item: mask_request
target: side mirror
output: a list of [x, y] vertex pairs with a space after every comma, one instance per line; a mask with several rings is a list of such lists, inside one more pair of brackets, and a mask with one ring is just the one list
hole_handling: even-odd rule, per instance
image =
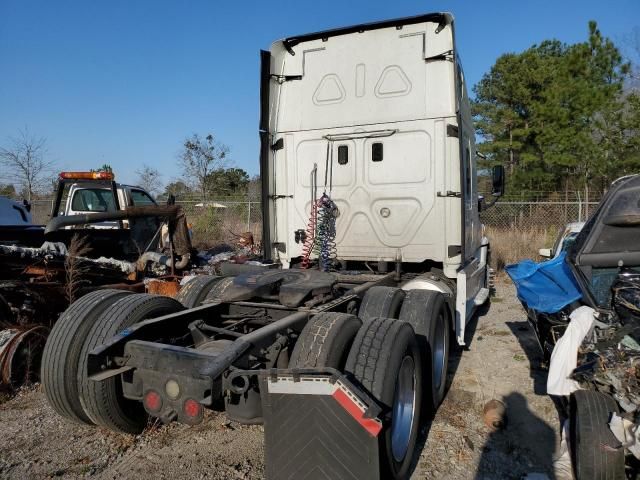
[[552, 252], [550, 248], [540, 248], [538, 252], [539, 256], [546, 258], [551, 258], [552, 256]]
[[492, 196], [496, 197], [500, 197], [504, 194], [505, 186], [505, 171], [503, 165], [495, 165], [492, 169]]

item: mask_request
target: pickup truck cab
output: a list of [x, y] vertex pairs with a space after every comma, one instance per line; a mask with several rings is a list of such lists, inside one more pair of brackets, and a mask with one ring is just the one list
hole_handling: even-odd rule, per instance
[[136, 259], [139, 255], [139, 250], [145, 246], [159, 227], [159, 220], [155, 218], [137, 219], [135, 233], [130, 219], [115, 219], [108, 214], [123, 212], [131, 207], [156, 206], [156, 203], [149, 193], [140, 187], [121, 184], [115, 181], [115, 175], [111, 172], [63, 172], [59, 174], [56, 195], [51, 212], [51, 220], [60, 217], [75, 217], [82, 218], [102, 213], [107, 219], [97, 222], [68, 222], [56, 232], [45, 233], [49, 241], [60, 241], [66, 244], [74, 234], [89, 234], [94, 254], [115, 258]]
[[[143, 206], [156, 205], [155, 199], [141, 187], [121, 184], [114, 182], [114, 175], [110, 172], [61, 172], [58, 191], [61, 200], [56, 202], [58, 208], [54, 209], [54, 213], [65, 216], [92, 213], [114, 212], [132, 206]], [[90, 228], [121, 228], [119, 221], [106, 221], [91, 226]], [[128, 223], [125, 219], [122, 223], [122, 228], [127, 228]], [[66, 202], [62, 206], [62, 198], [66, 195]]]

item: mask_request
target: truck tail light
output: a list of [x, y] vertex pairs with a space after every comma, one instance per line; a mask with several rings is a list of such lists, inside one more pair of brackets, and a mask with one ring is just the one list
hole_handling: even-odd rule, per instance
[[144, 396], [143, 401], [144, 406], [148, 411], [152, 413], [156, 413], [160, 411], [162, 407], [162, 398], [159, 393], [153, 390], [149, 390]]
[[186, 416], [191, 420], [196, 420], [203, 416], [203, 408], [201, 404], [193, 399], [187, 399], [183, 404], [183, 411]]

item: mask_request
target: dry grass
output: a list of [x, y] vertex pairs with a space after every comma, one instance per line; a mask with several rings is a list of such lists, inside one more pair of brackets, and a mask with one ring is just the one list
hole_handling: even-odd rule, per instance
[[532, 227], [516, 229], [497, 228], [493, 227], [487, 227], [486, 233], [491, 245], [491, 263], [493, 268], [498, 272], [502, 271], [505, 265], [512, 264], [527, 258], [539, 261], [538, 248], [550, 247], [555, 238], [556, 232], [555, 228]]
[[84, 278], [91, 268], [79, 257], [85, 257], [91, 251], [87, 237], [81, 237], [76, 233], [72, 238], [68, 250], [68, 254], [65, 260], [66, 281], [65, 288], [65, 294], [70, 305], [76, 298], [77, 292], [89, 281]]

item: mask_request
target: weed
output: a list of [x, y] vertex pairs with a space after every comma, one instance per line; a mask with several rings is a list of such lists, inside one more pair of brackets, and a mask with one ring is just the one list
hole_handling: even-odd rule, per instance
[[503, 270], [505, 265], [513, 264], [526, 258], [533, 259], [538, 259], [538, 249], [549, 246], [553, 240], [554, 230], [540, 227], [533, 227], [517, 229], [487, 227], [487, 237], [489, 238], [491, 246], [491, 255], [492, 267], [498, 272]]

